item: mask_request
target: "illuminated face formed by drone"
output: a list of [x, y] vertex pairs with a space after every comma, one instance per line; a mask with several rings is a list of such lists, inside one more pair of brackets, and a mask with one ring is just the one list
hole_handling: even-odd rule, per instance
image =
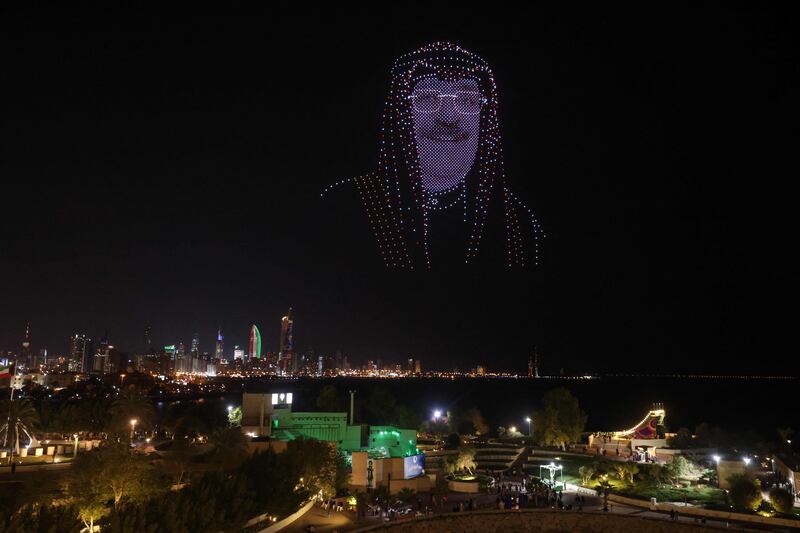
[[[400, 268], [431, 267], [437, 252], [431, 250], [432, 226], [443, 219], [438, 215], [445, 211], [459, 215], [446, 218], [458, 226], [456, 234], [463, 235], [463, 249], [460, 259], [462, 263], [473, 263], [480, 253], [489, 208], [505, 217], [506, 262], [508, 266], [524, 266], [526, 262], [535, 262], [541, 229], [531, 212], [503, 185], [503, 164], [497, 113], [498, 99], [493, 73], [484, 59], [454, 44], [439, 42], [423, 47], [396, 60], [393, 66], [389, 93], [383, 110], [378, 171], [354, 179], [365, 207], [386, 266]], [[533, 261], [524, 243], [530, 235], [533, 242]]]
[[415, 84], [410, 98], [413, 104], [413, 119], [418, 161], [422, 185], [427, 192], [434, 195], [450, 190], [462, 184], [473, 165], [477, 154], [480, 131], [480, 113], [484, 100], [477, 81], [471, 78], [448, 81], [432, 76], [421, 79]]

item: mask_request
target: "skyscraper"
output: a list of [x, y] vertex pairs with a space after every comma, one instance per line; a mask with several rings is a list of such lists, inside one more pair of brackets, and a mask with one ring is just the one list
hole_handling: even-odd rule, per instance
[[151, 353], [152, 347], [152, 329], [149, 325], [145, 327], [144, 338], [144, 353], [147, 354]]
[[224, 338], [221, 329], [221, 325], [218, 329], [218, 333], [216, 343], [215, 358], [221, 361], [224, 360]]
[[104, 336], [100, 339], [96, 353], [94, 355], [94, 359], [92, 369], [93, 372], [101, 374], [109, 372], [110, 345], [108, 339], [107, 331]]
[[195, 333], [192, 340], [191, 345], [191, 354], [193, 358], [198, 358], [200, 353], [199, 348], [199, 337], [198, 333]]
[[254, 358], [261, 359], [262, 342], [261, 335], [259, 330], [254, 323], [251, 328], [250, 342], [249, 349], [249, 355], [251, 359]]
[[296, 364], [294, 360], [292, 336], [293, 327], [292, 308], [290, 307], [286, 316], [282, 317], [281, 321], [281, 325], [279, 349], [278, 360], [280, 369], [284, 374], [294, 372]]
[[240, 360], [240, 361], [244, 359], [244, 350], [242, 349], [237, 345], [235, 345], [234, 348], [233, 353], [233, 357], [234, 361]]
[[69, 357], [68, 368], [72, 371], [77, 371], [79, 372], [88, 371], [87, 364], [87, 350], [88, 340], [86, 336], [81, 334], [75, 334], [70, 338]]
[[35, 362], [32, 358], [31, 350], [30, 348], [31, 344], [30, 339], [30, 325], [28, 322], [26, 325], [25, 335], [22, 343], [21, 348], [20, 356], [18, 360], [29, 369], [35, 366]]

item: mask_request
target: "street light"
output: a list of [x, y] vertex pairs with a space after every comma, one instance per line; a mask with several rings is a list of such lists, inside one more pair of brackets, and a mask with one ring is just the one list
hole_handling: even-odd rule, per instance
[[749, 465], [751, 461], [752, 460], [748, 457], [744, 457], [743, 460], [743, 462], [746, 464], [744, 465]]
[[517, 432], [517, 430], [516, 426], [512, 426], [510, 429], [510, 432], [513, 434]]
[[434, 410], [433, 415], [433, 419], [435, 422], [438, 421], [439, 418], [441, 418], [442, 414], [440, 410]]
[[137, 423], [137, 419], [131, 419], [130, 422], [131, 427], [131, 431], [130, 440], [133, 441], [134, 436], [135, 426]]
[[526, 417], [525, 421], [528, 423], [528, 430], [529, 428], [528, 436], [531, 437], [532, 435], [531, 424], [532, 420], [531, 417]]
[[713, 460], [718, 464], [720, 463], [721, 457], [718, 455], [713, 455]]
[[232, 405], [228, 405], [227, 408], [228, 413], [229, 413], [233, 410], [233, 406]]

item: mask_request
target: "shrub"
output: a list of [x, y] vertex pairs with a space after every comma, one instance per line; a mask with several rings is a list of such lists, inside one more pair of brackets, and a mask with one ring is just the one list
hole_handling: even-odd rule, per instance
[[761, 503], [762, 497], [759, 482], [751, 477], [744, 474], [737, 474], [729, 478], [730, 488], [729, 495], [734, 507], [742, 510], [755, 511]]
[[769, 491], [769, 497], [772, 504], [776, 511], [787, 514], [792, 513], [793, 501], [792, 493], [782, 488], [775, 487]]

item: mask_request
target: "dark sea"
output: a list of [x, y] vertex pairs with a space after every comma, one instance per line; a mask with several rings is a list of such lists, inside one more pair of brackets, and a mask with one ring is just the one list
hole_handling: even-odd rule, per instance
[[[544, 393], [556, 387], [566, 387], [578, 398], [582, 409], [588, 414], [587, 431], [610, 431], [627, 429], [639, 422], [655, 402], [662, 403], [666, 411], [667, 431], [676, 431], [683, 426], [692, 430], [701, 422], [733, 432], [754, 432], [768, 440], [776, 438], [776, 427], [791, 427], [800, 433], [800, 379], [767, 379], [632, 377], [601, 377], [592, 379], [529, 378], [449, 378], [383, 379], [345, 378], [250, 379], [245, 381], [231, 381], [231, 387], [254, 392], [294, 392], [294, 411], [316, 411], [315, 399], [320, 389], [327, 384], [336, 385], [341, 398], [349, 398], [347, 391], [356, 390], [356, 421], [372, 387], [386, 387], [397, 399], [398, 405], [405, 405], [412, 409], [422, 418], [429, 418], [434, 410], [459, 411], [475, 407], [482, 412], [493, 432], [500, 426], [516, 426], [522, 433], [528, 429], [525, 419], [539, 407]], [[241, 400], [241, 394], [232, 393], [217, 401], [238, 404]]]

